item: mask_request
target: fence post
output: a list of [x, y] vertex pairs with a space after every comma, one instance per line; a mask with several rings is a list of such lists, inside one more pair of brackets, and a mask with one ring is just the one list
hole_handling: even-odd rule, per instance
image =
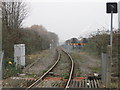
[[4, 52], [0, 52], [0, 90], [2, 89], [2, 82], [3, 70], [3, 60]]
[[107, 77], [107, 54], [106, 53], [102, 53], [101, 56], [101, 62], [102, 74], [101, 79], [102, 77], [102, 81], [106, 88], [108, 82]]

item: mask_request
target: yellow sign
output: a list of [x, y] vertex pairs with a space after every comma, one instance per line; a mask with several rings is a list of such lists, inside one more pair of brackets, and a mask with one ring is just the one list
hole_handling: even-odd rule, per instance
[[12, 62], [10, 61], [7, 63], [12, 64]]

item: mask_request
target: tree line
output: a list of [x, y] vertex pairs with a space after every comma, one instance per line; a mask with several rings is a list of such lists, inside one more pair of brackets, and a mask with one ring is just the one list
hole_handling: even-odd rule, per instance
[[14, 57], [14, 44], [25, 44], [26, 46], [26, 54], [30, 54], [50, 48], [50, 46], [51, 42], [54, 47], [57, 46], [58, 41], [58, 37], [55, 33], [47, 31], [47, 30], [44, 26], [40, 25], [33, 25], [30, 27], [24, 28], [22, 27], [23, 23], [23, 22], [28, 15], [29, 13], [29, 8], [28, 8], [26, 3], [24, 2], [2, 2], [2, 22], [3, 42], [3, 49], [5, 54], [5, 60], [7, 61], [9, 57]]
[[[100, 56], [102, 52], [103, 53], [107, 53], [107, 52], [109, 48], [108, 48], [110, 44], [110, 32], [108, 30], [104, 31], [106, 30], [103, 30], [99, 31], [95, 32], [97, 33], [91, 34], [90, 33], [88, 40], [87, 38], [88, 42], [87, 44], [83, 49], [91, 52], [91, 51], [96, 53], [96, 54]], [[112, 48], [113, 56], [117, 55], [118, 51], [118, 47], [120, 46], [119, 43], [120, 33], [119, 35], [118, 30], [113, 30], [112, 34], [113, 32], [113, 43], [112, 41], [113, 45]]]

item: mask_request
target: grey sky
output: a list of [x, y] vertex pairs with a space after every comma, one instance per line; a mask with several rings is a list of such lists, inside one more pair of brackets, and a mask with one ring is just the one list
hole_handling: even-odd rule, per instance
[[[72, 0], [71, 1], [73, 2], [66, 1], [68, 2], [54, 2], [56, 1], [50, 2], [31, 2], [29, 3], [31, 8], [31, 12], [28, 18], [25, 20], [24, 25], [25, 26], [30, 26], [34, 24], [42, 25], [49, 31], [54, 32], [57, 34], [58, 34], [60, 41], [66, 40], [71, 38], [73, 37], [77, 37], [81, 36], [85, 37], [90, 33], [95, 31], [98, 29], [102, 29], [102, 27], [105, 27], [107, 30], [110, 26], [110, 15], [107, 15], [106, 12], [106, 3], [105, 1], [97, 2], [79, 2], [75, 2]], [[114, 15], [114, 27], [117, 28], [118, 28], [118, 22], [117, 15], [118, 14]]]

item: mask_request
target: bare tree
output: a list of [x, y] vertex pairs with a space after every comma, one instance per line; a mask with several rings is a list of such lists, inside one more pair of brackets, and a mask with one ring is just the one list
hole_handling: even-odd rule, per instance
[[3, 18], [2, 16], [3, 22], [4, 24], [2, 25], [10, 29], [16, 29], [22, 26], [22, 24], [23, 20], [27, 17], [28, 13], [28, 9], [26, 3], [24, 2], [2, 2], [2, 14]]

